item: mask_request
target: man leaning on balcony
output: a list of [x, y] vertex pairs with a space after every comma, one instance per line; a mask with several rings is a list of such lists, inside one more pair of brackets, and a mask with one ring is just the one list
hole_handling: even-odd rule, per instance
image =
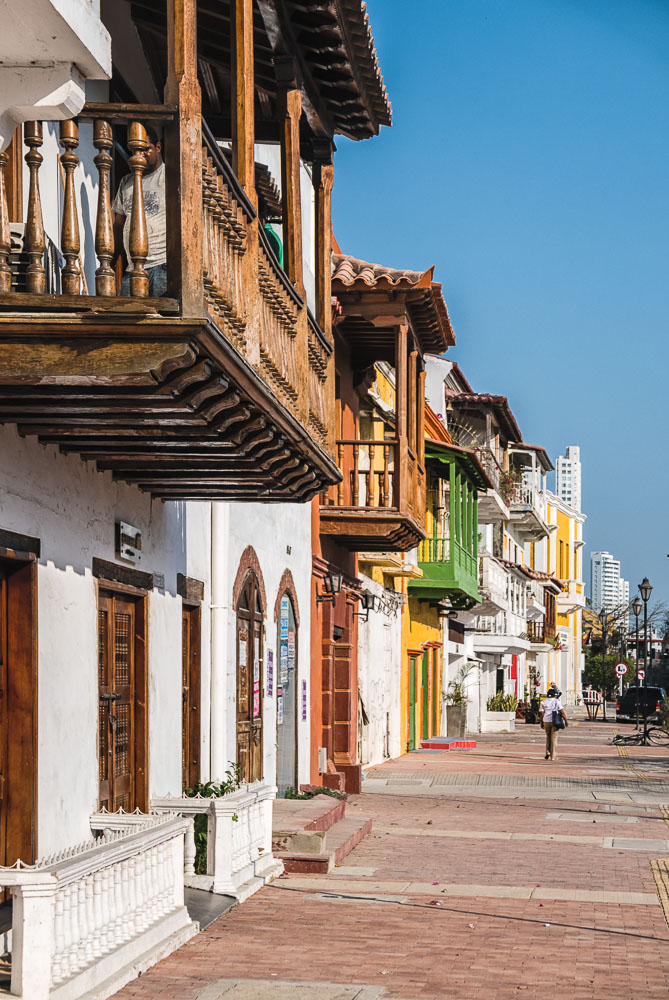
[[[144, 263], [149, 280], [149, 296], [161, 297], [165, 295], [167, 283], [166, 256], [165, 166], [162, 156], [162, 144], [156, 131], [150, 127], [146, 127], [147, 147], [142, 153], [146, 162], [142, 178], [142, 184], [148, 241], [148, 255]], [[131, 172], [122, 178], [113, 204], [114, 220], [114, 264], [120, 254], [124, 259], [124, 273], [120, 292], [121, 296], [130, 296], [130, 278], [133, 267], [129, 253], [130, 223], [133, 200], [133, 176]]]

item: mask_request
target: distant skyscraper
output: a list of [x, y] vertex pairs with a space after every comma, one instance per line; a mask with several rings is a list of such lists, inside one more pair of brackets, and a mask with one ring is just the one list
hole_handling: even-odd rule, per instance
[[611, 611], [629, 603], [629, 582], [623, 579], [620, 572], [620, 561], [615, 559], [609, 552], [603, 551], [591, 553], [591, 594], [592, 608], [597, 612], [603, 608]]
[[566, 455], [557, 457], [555, 478], [556, 484], [556, 494], [564, 501], [577, 511], [581, 512], [581, 473], [580, 450], [579, 446], [567, 446]]

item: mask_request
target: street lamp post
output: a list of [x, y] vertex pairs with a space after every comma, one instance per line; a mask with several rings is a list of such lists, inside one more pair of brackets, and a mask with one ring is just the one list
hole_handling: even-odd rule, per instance
[[638, 677], [639, 657], [639, 618], [642, 608], [642, 599], [637, 595], [632, 602], [632, 610], [635, 616], [635, 657], [636, 681], [636, 704], [635, 713], [636, 719], [635, 724], [635, 728], [638, 732], [639, 724], [639, 681]]
[[602, 721], [607, 722], [606, 711], [606, 677], [605, 673], [606, 665], [606, 651], [607, 629], [607, 622], [608, 618], [606, 609], [602, 608], [599, 616], [602, 629], [602, 697], [603, 699], [602, 704], [603, 712]]
[[648, 604], [653, 588], [646, 576], [639, 586], [640, 595], [643, 602], [644, 618], [644, 675], [643, 686], [644, 690], [643, 707], [643, 743], [647, 744], [648, 716], [647, 691], [648, 671], [648, 618], [647, 614]]

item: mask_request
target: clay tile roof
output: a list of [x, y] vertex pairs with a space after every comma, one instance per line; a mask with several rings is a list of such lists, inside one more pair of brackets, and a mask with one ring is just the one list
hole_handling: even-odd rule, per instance
[[332, 281], [336, 294], [341, 295], [346, 291], [366, 291], [372, 289], [387, 293], [393, 291], [410, 293], [407, 297], [407, 307], [412, 319], [413, 326], [424, 351], [439, 354], [455, 344], [455, 337], [440, 283], [433, 281], [434, 266], [422, 271], [392, 268], [358, 259], [348, 255], [334, 253], [332, 259], [333, 264]]
[[500, 423], [505, 429], [506, 435], [510, 441], [518, 443], [522, 442], [522, 434], [509, 405], [507, 397], [498, 395], [469, 392], [455, 393], [446, 388], [446, 401], [469, 408], [488, 405], [492, 406]]
[[518, 450], [522, 450], [522, 448], [536, 452], [539, 461], [546, 472], [554, 470], [554, 467], [544, 447], [530, 444], [526, 442], [522, 441]]

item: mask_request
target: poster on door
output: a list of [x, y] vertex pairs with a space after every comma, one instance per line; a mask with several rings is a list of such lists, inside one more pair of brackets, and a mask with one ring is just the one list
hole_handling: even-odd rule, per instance
[[301, 715], [302, 721], [307, 721], [307, 684], [306, 680], [302, 680], [302, 711]]
[[287, 641], [288, 637], [289, 623], [289, 609], [288, 598], [284, 596], [282, 599], [280, 609], [280, 641]]
[[280, 725], [283, 723], [283, 687], [278, 685], [277, 690], [277, 724]]
[[280, 662], [279, 679], [282, 684], [286, 683], [288, 679], [288, 646], [283, 642], [280, 648]]
[[295, 669], [295, 630], [288, 630], [287, 649], [287, 668], [289, 672]]
[[246, 667], [247, 663], [247, 644], [246, 640], [240, 639], [239, 642], [239, 667]]
[[253, 670], [253, 719], [260, 717], [260, 662], [258, 659], [254, 659]]

